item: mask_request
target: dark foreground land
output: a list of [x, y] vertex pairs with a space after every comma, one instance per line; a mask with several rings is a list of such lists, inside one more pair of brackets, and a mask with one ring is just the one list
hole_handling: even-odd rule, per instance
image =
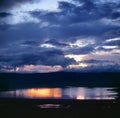
[[55, 73], [43, 73], [27, 74], [9, 73], [0, 73], [0, 90], [7, 90], [14, 89], [19, 88], [17, 89], [23, 88], [46, 87], [55, 87], [72, 86], [89, 87], [120, 87], [120, 73], [118, 72], [114, 73], [116, 72], [106, 73], [108, 72], [100, 73], [87, 73], [69, 72], [57, 72]]
[[[120, 73], [68, 73], [60, 72], [58, 73], [38, 74], [24, 74], [0, 73], [0, 91], [5, 91], [24, 88], [49, 87], [61, 87], [68, 86], [99, 87], [112, 87], [116, 88], [115, 91], [117, 92], [118, 96], [116, 100], [66, 100], [62, 100], [54, 99], [56, 100], [46, 99], [25, 99], [5, 98], [0, 98], [0, 118], [12, 118], [14, 117], [19, 118], [17, 117], [24, 118], [54, 118], [120, 118]], [[44, 108], [47, 106], [52, 108]]]
[[[10, 118], [14, 117], [19, 118], [17, 117], [25, 118], [23, 117], [29, 118], [33, 117], [34, 118], [38, 117], [39, 118], [120, 118], [120, 101], [118, 100], [85, 100], [81, 101], [73, 100], [48, 100], [30, 99], [14, 99], [10, 98], [12, 99], [0, 99], [0, 118], [2, 115], [2, 118]], [[52, 103], [53, 107], [54, 108], [40, 108], [40, 105], [43, 106], [47, 104], [49, 107]]]

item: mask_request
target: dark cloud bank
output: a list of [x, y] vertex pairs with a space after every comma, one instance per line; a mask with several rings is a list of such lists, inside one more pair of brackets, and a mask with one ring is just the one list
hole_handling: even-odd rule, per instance
[[[111, 42], [104, 43], [107, 39], [111, 38], [115, 38], [120, 36], [120, 4], [118, 1], [114, 2], [110, 1], [111, 2], [103, 2], [103, 3], [98, 0], [73, 0], [72, 2], [68, 2], [60, 1], [58, 7], [59, 11], [52, 11], [38, 10], [26, 12], [33, 18], [35, 18], [40, 22], [28, 22], [13, 24], [7, 22], [7, 18], [16, 15], [9, 12], [13, 7], [21, 5], [27, 2], [37, 2], [34, 0], [1, 0], [0, 3], [0, 68], [3, 68], [3, 65], [7, 65], [7, 67], [14, 67], [32, 64], [35, 65], [39, 64], [48, 65], [61, 65], [62, 67], [66, 67], [70, 64], [77, 63], [74, 59], [66, 58], [63, 56], [66, 54], [88, 54], [95, 50], [95, 47], [104, 45], [113, 46], [120, 46], [119, 40]], [[93, 40], [95, 40], [95, 44], [89, 44], [85, 46], [77, 48], [70, 48], [70, 44], [76, 41], [84, 38], [87, 42], [89, 36]], [[115, 64], [111, 66], [104, 66], [107, 72], [112, 69], [116, 71], [120, 66]], [[42, 44], [50, 44], [55, 47], [49, 48], [51, 47], [41, 47]], [[104, 68], [99, 65], [98, 69]], [[90, 67], [85, 70], [91, 70], [91, 67]], [[97, 63], [99, 62], [93, 61]]]

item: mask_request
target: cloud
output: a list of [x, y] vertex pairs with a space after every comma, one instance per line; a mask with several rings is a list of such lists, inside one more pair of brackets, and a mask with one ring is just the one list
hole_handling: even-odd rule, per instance
[[120, 47], [120, 40], [118, 40], [114, 41], [106, 42], [105, 45], [114, 46], [115, 46], [115, 45]]
[[[12, 52], [6, 55], [1, 55], [0, 58], [0, 65], [4, 67], [5, 65], [7, 69], [8, 68], [10, 67], [10, 69], [12, 68], [23, 67], [25, 65], [39, 65], [54, 66], [58, 65], [62, 67], [65, 67], [70, 64], [75, 63], [77, 62], [73, 59], [65, 58], [63, 54], [60, 50], [55, 50], [49, 49], [45, 50], [41, 48], [43, 50], [40, 52], [36, 51], [38, 50], [37, 48], [35, 53], [35, 50], [34, 52], [32, 48], [31, 51], [29, 47], [24, 47], [26, 48], [26, 52], [17, 53], [20, 52], [19, 50], [15, 52]], [[34, 53], [31, 52], [33, 51]], [[27, 52], [28, 51], [30, 52]]]
[[[31, 15], [40, 19], [42, 23], [43, 22], [47, 22], [49, 24], [47, 28], [48, 33], [49, 31], [49, 36], [50, 38], [57, 37], [62, 38], [66, 38], [78, 36], [94, 36], [103, 38], [105, 33], [110, 31], [111, 30], [116, 30], [116, 28], [120, 28], [120, 27], [116, 26], [116, 22], [112, 22], [112, 16], [116, 11], [118, 15], [117, 17], [119, 16], [118, 11], [119, 13], [117, 6], [119, 5], [116, 3], [108, 3], [108, 2], [103, 4], [103, 3], [98, 4], [94, 1], [89, 1], [91, 0], [84, 1], [80, 0], [78, 4], [67, 2], [59, 2], [59, 7], [57, 7], [61, 10], [56, 12], [35, 11], [31, 12]], [[107, 24], [107, 21], [102, 20], [105, 19], [111, 21], [111, 23]], [[106, 36], [109, 37], [109, 35]], [[119, 23], [119, 20], [118, 21]]]
[[47, 41], [44, 43], [55, 45], [56, 46], [60, 46], [64, 47], [65, 46], [69, 46], [69, 45], [65, 43], [61, 43], [58, 41], [54, 39], [52, 39]]
[[12, 14], [5, 12], [1, 12], [0, 14], [0, 18], [4, 18], [10, 16]]
[[99, 44], [100, 45], [96, 47], [96, 51], [102, 51], [112, 53], [117, 53], [115, 52], [119, 53], [120, 51], [120, 38], [119, 37], [115, 37], [117, 38], [106, 39], [103, 43]]
[[16, 72], [28, 72], [26, 73], [30, 72], [31, 74], [31, 72], [36, 73], [37, 72], [42, 73], [55, 72], [62, 70], [62, 67], [58, 65], [56, 66], [52, 66], [38, 65], [23, 65], [25, 66], [18, 68], [20, 67], [16, 68]]
[[73, 71], [77, 72], [75, 71], [80, 72], [120, 72], [120, 65], [115, 64], [103, 65], [98, 64], [98, 65], [93, 66], [95, 65], [88, 66], [84, 68], [75, 68], [69, 69], [69, 68], [65, 70], [67, 71], [71, 71], [75, 72]]
[[111, 15], [111, 18], [113, 19], [117, 19], [120, 18], [120, 12], [116, 11], [117, 12], [113, 12]]
[[23, 55], [22, 59], [23, 63], [24, 66], [25, 63], [32, 64], [37, 64], [50, 65], [54, 66], [57, 65], [61, 65], [62, 67], [66, 67], [68, 65], [72, 63], [75, 63], [74, 59], [71, 59], [65, 58], [61, 51], [57, 50], [52, 50], [54, 51], [48, 51], [44, 52], [34, 55], [35, 54], [27, 55]]
[[67, 50], [66, 53], [67, 54], [78, 54], [76, 55], [83, 54], [88, 54], [94, 50], [95, 49], [91, 46], [84, 46], [86, 47], [81, 47], [74, 49], [76, 48], [71, 49], [73, 48]]
[[14, 42], [19, 42], [23, 41], [32, 40], [37, 41], [38, 39], [40, 43], [41, 42], [43, 41], [43, 38], [45, 38], [45, 30], [40, 29], [38, 25], [36, 24], [30, 23], [26, 23], [28, 24], [11, 25], [5, 24], [1, 24], [0, 39], [3, 40], [4, 45], [5, 43], [4, 47], [6, 47], [7, 45], [7, 48], [9, 44], [16, 43]]
[[29, 40], [22, 42], [21, 45], [24, 46], [39, 46], [38, 42], [37, 42], [33, 40]]
[[[107, 35], [107, 31], [108, 32], [111, 30], [115, 31], [116, 29], [114, 28], [116, 28], [120, 29], [120, 27], [114, 26], [114, 24], [113, 23], [108, 25], [103, 20], [103, 18], [111, 19], [111, 15], [113, 12], [119, 12], [117, 7], [118, 5], [113, 3], [109, 3], [99, 4], [93, 3], [96, 1], [91, 1], [87, 0], [84, 4], [80, 5], [85, 1], [79, 1], [81, 2], [78, 4], [77, 4], [69, 2], [59, 2], [59, 7], [60, 11], [49, 11], [41, 10], [31, 11], [30, 14], [29, 18], [27, 16], [27, 19], [34, 19], [34, 22], [36, 17], [37, 19], [38, 26], [35, 29], [40, 31], [39, 32], [43, 32], [40, 34], [44, 37], [41, 38], [45, 38], [47, 37], [51, 39], [52, 38], [62, 39], [66, 39], [66, 40], [71, 37], [82, 36], [90, 36], [101, 37], [101, 38], [105, 37], [104, 35], [106, 32], [106, 36], [109, 37], [109, 35]], [[23, 21], [27, 23], [23, 25], [26, 27], [26, 32], [28, 32], [27, 26], [29, 25], [30, 28], [28, 29], [32, 29], [33, 26], [28, 23], [29, 22], [33, 22], [33, 20], [27, 21], [29, 20], [25, 20]], [[92, 4], [93, 4], [90, 11], [89, 8], [85, 7], [85, 3], [86, 5], [87, 3], [89, 7], [90, 6], [89, 4]], [[40, 35], [36, 34], [38, 32], [37, 30], [36, 33], [34, 33], [38, 36], [41, 37]], [[12, 22], [16, 22], [13, 18]], [[21, 20], [17, 21], [22, 23]], [[22, 29], [24, 27], [20, 27], [22, 31]], [[24, 40], [26, 37], [23, 36]], [[30, 32], [29, 36], [31, 34]], [[22, 19], [24, 18], [23, 16]]]
[[96, 60], [93, 59], [89, 60], [82, 61], [80, 62], [89, 63], [96, 63], [94, 64], [100, 63], [111, 62], [113, 61], [103, 60]]
[[[111, 17], [114, 13], [117, 13], [117, 17], [119, 15], [119, 11], [117, 11], [118, 9], [118, 4], [112, 3], [113, 2], [109, 3], [100, 4], [102, 3], [97, 4], [95, 1], [89, 0], [80, 0], [79, 3], [76, 4], [68, 2], [59, 2], [59, 6], [58, 8], [62, 11], [60, 12], [51, 12], [46, 14], [45, 17], [49, 19], [50, 17], [51, 16], [56, 17], [56, 22], [62, 22], [62, 20], [67, 21], [64, 23], [75, 23], [89, 21], [98, 20], [102, 18], [107, 18]], [[54, 19], [53, 22], [55, 22]], [[58, 19], [61, 18], [60, 20]], [[75, 0], [77, 1], [79, 0]], [[34, 15], [34, 12], [33, 13]]]
[[16, 5], [17, 5], [27, 2], [31, 2], [35, 0], [1, 0], [0, 3], [0, 10], [4, 10], [9, 9], [15, 6]]
[[[83, 54], [89, 56], [95, 53], [91, 61], [91, 64], [95, 63], [93, 60], [97, 60], [98, 54], [101, 54], [100, 58], [104, 60], [109, 59], [109, 57], [116, 57], [118, 61], [119, 56], [115, 54], [117, 52], [118, 54], [120, 45], [119, 40], [115, 40], [107, 41], [110, 39], [120, 38], [120, 12], [119, 8], [120, 4], [117, 0], [112, 1], [108, 0], [107, 1], [101, 0], [72, 0], [68, 1], [66, 0], [60, 1], [56, 1], [55, 4], [58, 2], [58, 6], [57, 10], [43, 9], [36, 9], [35, 4], [31, 3], [37, 1], [33, 0], [20, 0], [22, 1], [16, 0], [2, 0], [0, 3], [0, 66], [6, 65], [8, 68], [27, 65], [45, 65], [52, 66], [59, 65], [65, 68], [66, 67], [71, 64], [76, 64], [76, 61], [72, 58], [67, 58], [64, 56], [68, 54], [79, 55]], [[32, 10], [26, 10], [28, 1]], [[89, 61], [85, 63], [90, 63], [90, 59]], [[95, 62], [97, 63], [101, 63], [103, 62]], [[106, 60], [104, 63], [107, 63]], [[18, 6], [21, 5], [22, 7]]]

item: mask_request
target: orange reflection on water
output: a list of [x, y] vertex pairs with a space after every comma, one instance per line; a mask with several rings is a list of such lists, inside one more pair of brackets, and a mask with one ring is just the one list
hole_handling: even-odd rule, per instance
[[29, 89], [27, 93], [29, 95], [27, 96], [33, 97], [46, 98], [61, 98], [62, 94], [61, 89], [57, 88], [31, 88], [33, 89]]

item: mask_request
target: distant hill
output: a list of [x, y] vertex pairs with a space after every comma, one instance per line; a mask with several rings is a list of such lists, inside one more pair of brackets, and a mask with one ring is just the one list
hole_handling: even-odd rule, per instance
[[0, 73], [0, 88], [1, 90], [8, 89], [24, 88], [39, 87], [63, 87], [70, 86], [93, 87], [108, 87], [112, 86], [116, 87], [120, 87], [120, 73], [106, 73], [108, 72], [100, 73], [87, 73], [69, 72], [57, 72], [55, 73], [41, 73], [29, 74], [11, 73]]

